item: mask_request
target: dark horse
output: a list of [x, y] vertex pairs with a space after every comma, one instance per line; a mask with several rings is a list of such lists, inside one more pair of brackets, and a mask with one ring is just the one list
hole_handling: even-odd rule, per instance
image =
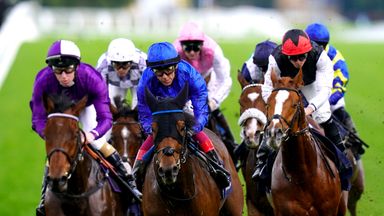
[[273, 215], [273, 210], [269, 203], [265, 192], [258, 189], [256, 180], [251, 179], [256, 167], [256, 154], [262, 138], [263, 132], [266, 122], [266, 118], [265, 114], [266, 110], [265, 103], [261, 94], [262, 83], [249, 83], [242, 75], [240, 71], [237, 78], [242, 88], [242, 90], [239, 101], [240, 107], [240, 117], [238, 122], [241, 127], [241, 136], [243, 141], [246, 145], [246, 156], [245, 163], [242, 167], [242, 171], [246, 184], [246, 201], [248, 212], [248, 216], [269, 215]]
[[113, 124], [111, 136], [112, 145], [114, 146], [121, 156], [124, 162], [128, 162], [131, 167], [133, 166], [137, 153], [143, 141], [143, 134], [140, 125], [138, 121], [138, 114], [137, 110], [132, 110], [129, 104], [124, 100], [119, 97], [115, 97], [114, 100], [116, 106], [112, 105], [110, 106], [113, 117]]
[[241, 216], [243, 207], [243, 196], [242, 187], [233, 163], [229, 156], [228, 152], [219, 137], [209, 130], [205, 129], [205, 131], [212, 141], [226, 168], [231, 174], [232, 190], [226, 199], [222, 199], [219, 188], [207, 169], [207, 165], [196, 156], [187, 146], [187, 131], [193, 124], [193, 117], [183, 112], [182, 110], [188, 95], [188, 85], [186, 84], [183, 89], [176, 98], [166, 98], [159, 101], [146, 89], [146, 99], [152, 112], [153, 120], [152, 127], [155, 146], [155, 154], [146, 172], [146, 176], [143, 189], [143, 199], [142, 208], [145, 215], [236, 215]]
[[278, 78], [273, 70], [271, 74], [271, 78], [274, 88], [268, 100], [267, 107], [267, 115], [268, 121], [264, 136], [267, 140], [267, 144], [278, 151], [272, 170], [271, 193], [271, 200], [275, 215], [345, 215], [346, 210], [346, 206], [342, 199], [341, 184], [337, 169], [332, 160], [330, 160], [322, 149], [319, 142], [315, 140], [309, 130], [309, 126], [305, 114], [301, 95], [297, 90], [303, 85], [301, 69], [298, 74], [293, 79], [289, 77]]
[[79, 126], [79, 121], [78, 116], [85, 106], [87, 101], [87, 97], [85, 97], [75, 104], [63, 94], [59, 96], [54, 96], [44, 97], [44, 102], [48, 116], [45, 131], [45, 137], [47, 157], [49, 164], [49, 170], [47, 176], [47, 181], [48, 187], [46, 193], [45, 205], [46, 215], [62, 216], [65, 215], [99, 215], [97, 216], [124, 215], [127, 211], [127, 207], [128, 201], [119, 194], [114, 192], [106, 180], [106, 175], [101, 171], [100, 166], [85, 150], [85, 145], [81, 141], [82, 132]]

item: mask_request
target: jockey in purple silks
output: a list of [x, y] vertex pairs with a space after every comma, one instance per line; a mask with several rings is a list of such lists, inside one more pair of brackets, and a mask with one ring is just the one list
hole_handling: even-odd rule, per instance
[[[79, 119], [85, 133], [85, 140], [87, 144], [90, 144], [102, 154], [116, 169], [118, 173], [128, 184], [132, 189], [136, 196], [141, 197], [141, 193], [136, 188], [134, 178], [128, 173], [123, 164], [120, 156], [114, 148], [107, 142], [106, 133], [112, 126], [112, 116], [110, 112], [107, 86], [102, 77], [93, 67], [80, 61], [80, 50], [76, 44], [71, 41], [65, 40], [58, 40], [53, 43], [49, 49], [46, 60], [47, 66], [42, 69], [37, 75], [35, 79], [30, 107], [32, 112], [32, 128], [44, 139], [44, 131], [48, 115], [44, 107], [43, 100], [43, 95], [66, 93], [71, 98], [76, 101], [87, 95], [88, 97], [87, 106], [84, 111], [80, 114]], [[44, 173], [41, 202], [36, 210], [36, 215], [45, 215], [44, 200], [45, 197], [47, 166]], [[97, 114], [97, 118], [92, 117], [89, 110], [94, 110]]]

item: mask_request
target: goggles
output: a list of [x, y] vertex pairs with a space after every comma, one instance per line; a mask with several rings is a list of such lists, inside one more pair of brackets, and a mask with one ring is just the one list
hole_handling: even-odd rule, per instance
[[165, 73], [168, 76], [173, 73], [174, 73], [176, 69], [176, 65], [170, 65], [172, 66], [158, 67], [152, 69], [157, 77], [162, 77]]
[[288, 56], [288, 58], [290, 61], [294, 61], [294, 62], [298, 60], [300, 61], [304, 61], [307, 57], [307, 53], [303, 54], [290, 56]]
[[128, 69], [130, 66], [131, 68], [131, 66], [133, 62], [131, 61], [122, 62], [112, 61], [112, 66], [117, 70], [122, 69], [120, 68], [124, 69]]
[[201, 48], [202, 44], [200, 43], [190, 43], [186, 44], [182, 44], [182, 47], [183, 51], [187, 52], [191, 52], [192, 51], [197, 52], [201, 50]]
[[70, 74], [72, 73], [76, 70], [76, 66], [74, 65], [70, 65], [66, 67], [60, 67], [54, 66], [52, 65], [51, 67], [53, 71], [56, 75], [60, 75], [64, 72], [66, 74]]

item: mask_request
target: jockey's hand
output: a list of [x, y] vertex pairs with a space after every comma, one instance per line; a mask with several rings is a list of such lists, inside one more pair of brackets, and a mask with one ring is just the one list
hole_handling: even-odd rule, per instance
[[[85, 132], [85, 139], [86, 139], [85, 143], [87, 144], [91, 143], [95, 140], [95, 136], [90, 132]], [[84, 137], [82, 135], [81, 139], [83, 143], [84, 141]]]
[[308, 116], [312, 114], [315, 110], [313, 107], [313, 106], [310, 105], [304, 108], [305, 112], [305, 115]]
[[216, 100], [214, 99], [209, 99], [208, 102], [209, 107], [211, 112], [212, 112], [218, 108], [219, 108], [219, 106]]

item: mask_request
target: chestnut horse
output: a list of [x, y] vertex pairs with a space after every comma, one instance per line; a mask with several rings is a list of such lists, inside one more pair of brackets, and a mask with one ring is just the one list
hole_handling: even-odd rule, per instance
[[75, 104], [68, 98], [64, 94], [59, 96], [54, 96], [44, 97], [44, 102], [48, 116], [45, 131], [45, 141], [49, 170], [47, 176], [47, 188], [45, 202], [46, 215], [58, 216], [71, 215], [91, 215], [106, 216], [114, 215], [118, 216], [123, 215], [127, 212], [128, 205], [128, 199], [113, 191], [108, 182], [105, 174], [101, 171], [99, 163], [94, 160], [85, 150], [85, 145], [81, 141], [82, 131], [79, 127], [79, 114], [86, 105], [87, 97], [85, 97]]
[[272, 170], [271, 195], [271, 200], [275, 215], [345, 215], [346, 209], [345, 202], [342, 201], [342, 195], [340, 179], [336, 166], [327, 156], [320, 147], [320, 143], [316, 141], [310, 132], [308, 123], [306, 118], [302, 101], [302, 97], [298, 90], [303, 84], [301, 69], [298, 74], [293, 79], [289, 77], [278, 78], [273, 70], [271, 74], [271, 78], [274, 88], [268, 100], [267, 107], [267, 117], [268, 121], [264, 136], [267, 140], [267, 144], [278, 151]]
[[242, 90], [239, 101], [240, 107], [240, 117], [238, 122], [241, 127], [241, 137], [247, 146], [247, 151], [248, 151], [245, 164], [242, 167], [242, 171], [246, 184], [246, 201], [248, 212], [248, 216], [269, 215], [273, 215], [273, 210], [268, 201], [265, 191], [260, 191], [257, 186], [257, 182], [251, 178], [256, 168], [256, 154], [262, 138], [263, 132], [266, 122], [266, 118], [265, 114], [266, 110], [265, 103], [261, 95], [261, 91], [262, 83], [249, 83], [242, 75], [239, 70], [237, 78], [242, 88]]
[[111, 136], [112, 145], [113, 145], [122, 157], [123, 162], [128, 162], [131, 167], [133, 166], [137, 153], [143, 141], [143, 135], [140, 124], [138, 121], [138, 114], [137, 110], [132, 110], [129, 104], [124, 100], [117, 96], [114, 100], [116, 106], [112, 105], [110, 106], [113, 117], [113, 124]]
[[146, 172], [146, 176], [143, 188], [143, 198], [142, 209], [145, 215], [210, 215], [214, 216], [221, 215], [236, 215], [241, 216], [243, 207], [243, 196], [242, 187], [234, 165], [223, 143], [220, 138], [208, 129], [203, 129], [215, 145], [216, 150], [223, 161], [225, 168], [231, 173], [232, 189], [226, 199], [222, 199], [220, 190], [208, 170], [206, 163], [197, 157], [194, 152], [187, 147], [189, 138], [187, 132], [194, 125], [193, 117], [183, 112], [183, 108], [185, 104], [188, 94], [188, 85], [187, 83], [177, 97], [158, 100], [146, 89], [146, 100], [152, 112], [153, 121], [152, 126], [155, 147], [154, 156]]

